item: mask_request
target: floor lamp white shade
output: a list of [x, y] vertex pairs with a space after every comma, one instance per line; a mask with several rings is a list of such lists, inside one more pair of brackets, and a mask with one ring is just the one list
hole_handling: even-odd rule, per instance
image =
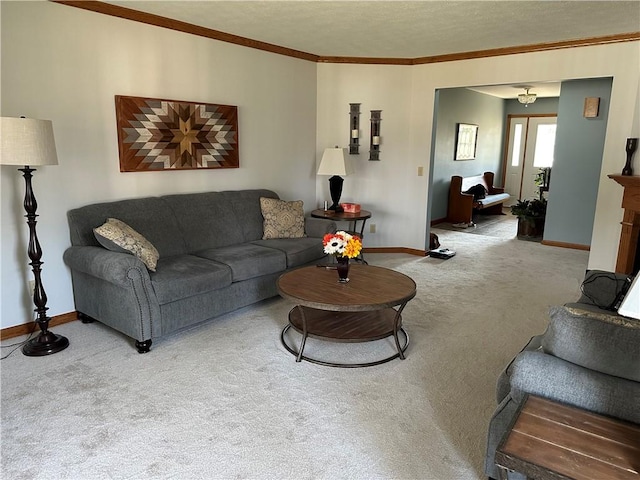
[[58, 162], [52, 124], [51, 120], [44, 120], [9, 117], [0, 117], [0, 164], [7, 165], [27, 165], [31, 166], [48, 165], [57, 165]]
[[42, 263], [42, 250], [36, 233], [37, 203], [32, 186], [33, 166], [50, 165], [57, 165], [58, 162], [52, 125], [51, 121], [22, 118], [0, 117], [0, 164], [7, 165], [23, 165], [18, 170], [22, 172], [25, 180], [25, 197], [23, 205], [26, 212], [27, 224], [29, 228], [28, 254], [34, 277], [33, 301], [36, 307], [35, 311], [37, 315], [36, 323], [40, 329], [40, 334], [35, 338], [29, 340], [22, 346], [22, 352], [28, 356], [43, 356], [59, 352], [69, 346], [68, 338], [52, 333], [48, 329], [50, 318], [46, 315], [47, 307], [47, 296], [43, 286], [41, 277]]

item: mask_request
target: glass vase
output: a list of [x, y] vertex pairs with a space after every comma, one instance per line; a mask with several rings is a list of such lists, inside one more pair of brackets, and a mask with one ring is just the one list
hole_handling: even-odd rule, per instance
[[349, 257], [343, 256], [336, 257], [337, 261], [337, 270], [339, 279], [338, 280], [339, 283], [345, 283], [349, 282], [348, 274], [349, 270]]

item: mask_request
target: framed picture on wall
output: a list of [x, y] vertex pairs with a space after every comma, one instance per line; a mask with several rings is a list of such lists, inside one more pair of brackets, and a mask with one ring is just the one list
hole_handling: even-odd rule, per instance
[[462, 123], [458, 123], [456, 130], [455, 145], [454, 160], [458, 161], [461, 160], [471, 160], [475, 159], [477, 145], [478, 125]]

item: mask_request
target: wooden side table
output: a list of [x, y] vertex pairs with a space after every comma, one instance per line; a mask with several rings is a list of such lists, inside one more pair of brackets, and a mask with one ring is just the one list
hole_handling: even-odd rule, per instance
[[530, 479], [621, 480], [640, 480], [640, 425], [626, 422], [533, 396], [528, 396], [523, 403], [511, 428], [507, 431], [496, 452], [495, 461], [500, 468], [502, 478], [506, 477], [504, 468], [524, 474]]
[[[369, 219], [372, 215], [370, 211], [362, 210], [358, 213], [338, 212], [328, 210], [316, 209], [311, 212], [311, 217], [326, 219], [336, 221], [345, 221], [349, 222], [349, 226], [348, 233], [355, 234], [359, 236], [364, 241], [364, 231], [367, 219]], [[362, 251], [356, 259], [367, 265], [367, 263], [364, 259]], [[362, 222], [359, 232], [357, 229], [357, 222], [362, 221]]]

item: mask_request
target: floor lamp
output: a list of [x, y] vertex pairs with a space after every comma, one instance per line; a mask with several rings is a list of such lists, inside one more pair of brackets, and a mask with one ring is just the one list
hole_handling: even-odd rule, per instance
[[37, 317], [36, 322], [40, 329], [39, 335], [25, 344], [22, 349], [23, 353], [28, 356], [44, 356], [58, 352], [66, 348], [69, 344], [68, 338], [49, 332], [48, 327], [50, 319], [46, 314], [47, 297], [41, 280], [42, 252], [36, 232], [36, 214], [37, 204], [32, 187], [32, 174], [35, 170], [30, 166], [49, 165], [57, 165], [58, 163], [51, 121], [22, 118], [2, 117], [0, 125], [0, 165], [24, 165], [19, 169], [23, 174], [26, 186], [24, 204], [29, 232], [28, 254], [34, 277], [35, 283], [33, 295], [33, 301], [36, 307]]

